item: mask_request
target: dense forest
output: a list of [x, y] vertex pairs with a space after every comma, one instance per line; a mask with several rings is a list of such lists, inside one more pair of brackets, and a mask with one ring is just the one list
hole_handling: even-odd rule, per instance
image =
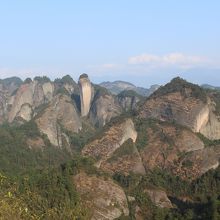
[[[138, 205], [144, 211], [146, 219], [164, 220], [183, 219], [187, 220], [200, 219], [206, 220], [211, 219], [216, 220], [220, 218], [220, 168], [208, 172], [199, 178], [193, 181], [184, 181], [165, 170], [156, 169], [148, 173], [144, 176], [135, 174], [124, 175], [123, 173], [116, 173], [112, 176], [95, 168], [93, 160], [79, 155], [80, 147], [74, 155], [59, 149], [55, 149], [47, 142], [48, 146], [44, 150], [38, 149], [33, 150], [29, 149], [25, 141], [25, 137], [34, 137], [40, 135], [38, 130], [34, 122], [30, 122], [23, 125], [19, 125], [10, 126], [5, 124], [0, 127], [0, 135], [1, 141], [0, 146], [1, 152], [0, 157], [1, 167], [0, 182], [1, 186], [0, 215], [0, 219], [89, 219], [90, 211], [83, 208], [83, 202], [75, 188], [72, 177], [81, 171], [88, 173], [90, 175], [103, 175], [107, 178], [111, 178], [117, 183], [122, 186], [127, 195], [131, 195], [135, 198], [135, 202], [129, 202], [130, 213], [129, 217], [122, 217], [119, 219], [134, 219], [135, 206]], [[156, 206], [152, 202], [147, 194], [142, 192], [145, 187], [155, 187], [165, 189], [168, 193], [170, 199], [175, 205], [173, 209], [160, 208]], [[128, 154], [132, 152], [133, 142], [127, 141], [120, 149], [115, 152], [111, 160], [123, 154]], [[71, 136], [74, 141], [79, 144], [85, 144], [89, 137], [81, 137]], [[144, 125], [139, 126], [139, 138], [137, 142], [137, 147], [147, 141], [140, 135]], [[146, 126], [154, 126], [155, 122], [151, 120], [146, 123], [141, 122]]]

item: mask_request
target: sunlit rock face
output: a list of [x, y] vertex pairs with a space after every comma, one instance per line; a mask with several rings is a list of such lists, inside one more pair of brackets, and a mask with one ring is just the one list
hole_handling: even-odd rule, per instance
[[65, 130], [72, 132], [76, 132], [77, 133], [81, 128], [81, 121], [74, 105], [71, 100], [71, 98], [65, 95], [60, 94], [56, 96], [55, 96], [52, 101], [48, 105], [41, 114], [37, 116], [36, 120], [35, 120], [37, 124], [39, 129], [42, 133], [46, 134], [49, 140], [53, 145], [58, 147], [62, 147], [63, 145], [62, 137], [66, 139], [67, 140], [68, 138], [62, 131], [61, 127]]
[[90, 108], [93, 95], [93, 88], [87, 74], [82, 74], [79, 79], [80, 96], [81, 106], [81, 116], [83, 117], [88, 115]]
[[40, 83], [37, 81], [33, 81], [31, 82], [25, 83], [19, 87], [19, 88], [15, 95], [11, 97], [10, 101], [11, 109], [8, 114], [8, 120], [9, 122], [13, 122], [15, 118], [19, 118], [18, 117], [22, 118], [22, 120], [28, 121], [32, 118], [33, 112], [34, 114], [33, 110], [39, 106], [51, 100], [53, 95], [54, 87], [53, 83], [49, 82], [45, 83]]
[[115, 125], [110, 127], [107, 131], [105, 131], [102, 137], [94, 140], [86, 145], [83, 149], [82, 152], [83, 155], [93, 157], [94, 159], [98, 159], [97, 163], [96, 164], [97, 167], [101, 167], [101, 166], [103, 162], [108, 160], [116, 150], [122, 146], [124, 142], [125, 142], [129, 139], [131, 139], [134, 144], [135, 142], [137, 137], [137, 133], [135, 129], [133, 121], [129, 118], [121, 122], [116, 123]]

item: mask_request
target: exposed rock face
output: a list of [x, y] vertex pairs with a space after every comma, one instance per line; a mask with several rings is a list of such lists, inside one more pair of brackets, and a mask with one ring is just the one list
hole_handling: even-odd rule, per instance
[[110, 158], [114, 151], [120, 147], [126, 140], [130, 139], [134, 142], [136, 141], [137, 133], [134, 127], [133, 121], [131, 119], [127, 119], [121, 123], [111, 127], [106, 131], [100, 139], [97, 139], [88, 144], [83, 148], [82, 153], [83, 155], [87, 155], [92, 157], [98, 160], [97, 165], [99, 167], [101, 166], [102, 162], [108, 160], [106, 159]]
[[[184, 91], [176, 91], [164, 93], [160, 95], [153, 95], [149, 98], [148, 98], [144, 104], [140, 109], [139, 116], [141, 118], [154, 118], [158, 119], [162, 121], [174, 121], [181, 125], [189, 127], [192, 131], [201, 133], [205, 136], [210, 139], [220, 139], [220, 122], [219, 118], [215, 114], [215, 104], [205, 93], [204, 98], [208, 101], [204, 102], [202, 99], [192, 95], [193, 89], [189, 88], [185, 88]], [[165, 87], [165, 88], [170, 85], [168, 84]]]
[[129, 211], [126, 196], [122, 188], [117, 185], [111, 180], [104, 180], [102, 177], [90, 176], [84, 173], [80, 173], [74, 177], [74, 181], [76, 185], [77, 190], [81, 195], [86, 208], [86, 206], [91, 208], [92, 214], [91, 219], [96, 220], [94, 219], [110, 220], [117, 219], [122, 215], [127, 216], [129, 215]]
[[54, 89], [54, 85], [52, 83], [48, 82], [46, 83], [45, 83], [42, 85], [43, 93], [45, 97], [47, 100], [51, 100], [53, 96]]
[[81, 128], [81, 121], [79, 117], [75, 107], [70, 97], [69, 97], [65, 95], [57, 95], [53, 100], [40, 116], [36, 119], [36, 122], [38, 126], [41, 131], [42, 132], [47, 135], [51, 143], [56, 146], [62, 146], [62, 135], [65, 139], [65, 135], [62, 132], [60, 126], [64, 127], [67, 130], [73, 132], [78, 132]]
[[[146, 134], [147, 140], [146, 147], [142, 146], [139, 151], [142, 158], [142, 161], [146, 170], [152, 170], [155, 168], [166, 169], [170, 170], [177, 175], [181, 176], [183, 178], [195, 178], [199, 176], [203, 173], [204, 168], [208, 169], [213, 166], [213, 161], [215, 161], [214, 164], [216, 164], [216, 160], [213, 160], [213, 157], [207, 157], [206, 150], [203, 143], [194, 133], [189, 130], [183, 128], [175, 127], [173, 124], [159, 123], [150, 128], [146, 128]], [[197, 153], [200, 153], [201, 157], [196, 157], [192, 161], [192, 155], [197, 155]], [[201, 165], [201, 161], [206, 161], [202, 167]]]
[[140, 100], [136, 97], [126, 97], [122, 98], [119, 98], [118, 100], [123, 109], [127, 110], [125, 111], [134, 110], [136, 108], [137, 104], [139, 101]]
[[166, 192], [163, 191], [158, 189], [147, 189], [143, 191], [146, 192], [149, 196], [152, 202], [157, 206], [161, 208], [173, 208], [172, 204], [168, 197], [167, 196]]
[[100, 95], [99, 97], [95, 99], [92, 105], [90, 113], [90, 119], [94, 125], [98, 126], [96, 127], [101, 127], [111, 120], [111, 118], [115, 117], [121, 114], [122, 113], [122, 109], [119, 104], [112, 95], [104, 94], [105, 95]]
[[175, 121], [180, 124], [188, 127], [192, 129], [193, 131], [198, 132], [201, 128], [207, 122], [209, 114], [209, 110], [207, 105], [201, 101], [197, 99], [191, 97], [187, 98], [183, 97], [179, 91], [174, 93], [170, 93], [156, 98], [152, 98], [148, 99], [142, 107], [140, 113], [140, 118], [156, 118], [162, 121]]
[[191, 160], [194, 164], [195, 165], [200, 168], [200, 172], [199, 175], [201, 175], [210, 170], [211, 169], [216, 169], [219, 165], [219, 156], [217, 153], [218, 149], [215, 149], [214, 147], [212, 148], [205, 148], [205, 149], [192, 152], [189, 156], [189, 160]]
[[[142, 159], [135, 145], [133, 145], [132, 149], [123, 149], [124, 152], [119, 153], [119, 155], [117, 155], [117, 150], [113, 153], [112, 157], [111, 157], [107, 160], [102, 162], [100, 168], [112, 174], [118, 172], [120, 172], [126, 175], [127, 175], [131, 172], [144, 175], [146, 173], [142, 161]], [[121, 148], [125, 147], [129, 147], [130, 146], [126, 146], [128, 143], [126, 142], [122, 145], [125, 145], [125, 146], [121, 146]], [[121, 150], [119, 147], [119, 151]]]
[[90, 107], [93, 96], [93, 89], [90, 81], [87, 74], [82, 74], [79, 79], [80, 96], [81, 106], [81, 115], [82, 117], [87, 116], [90, 110]]
[[15, 95], [11, 101], [11, 105], [8, 117], [9, 122], [11, 122], [17, 117], [21, 117], [23, 120], [28, 121], [31, 119], [35, 108], [51, 100], [52, 99], [54, 86], [53, 84], [49, 82], [48, 83], [40, 84], [37, 80], [32, 82], [21, 85]]
[[205, 125], [201, 127], [200, 132], [201, 133], [208, 138], [212, 140], [219, 139], [220, 139], [220, 120], [219, 116], [218, 116], [213, 113], [213, 111], [209, 111], [209, 115], [208, 120], [206, 124], [203, 124]]

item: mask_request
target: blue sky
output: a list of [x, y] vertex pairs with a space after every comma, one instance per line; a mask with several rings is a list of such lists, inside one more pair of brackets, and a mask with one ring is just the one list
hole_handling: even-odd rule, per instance
[[24, 78], [37, 75], [46, 75], [55, 78], [69, 73], [76, 81], [80, 73], [86, 72], [95, 83], [108, 80], [113, 81], [119, 79], [129, 81], [142, 86], [148, 86], [156, 83], [163, 84], [178, 75], [196, 83], [209, 83], [215, 85], [220, 85], [220, 1], [216, 0], [159, 0], [105, 0], [82, 0], [78, 1], [72, 0], [6, 0], [0, 0], [0, 78], [16, 75]]

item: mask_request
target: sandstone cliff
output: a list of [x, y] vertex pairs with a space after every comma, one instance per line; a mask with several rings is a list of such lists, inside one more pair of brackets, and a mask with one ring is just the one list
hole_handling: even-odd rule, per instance
[[87, 74], [82, 74], [79, 79], [80, 98], [81, 104], [81, 115], [82, 117], [87, 116], [90, 110], [91, 103], [93, 96], [93, 88]]
[[105, 131], [103, 135], [102, 134], [100, 138], [96, 139], [88, 144], [83, 148], [82, 153], [83, 155], [90, 156], [96, 159], [98, 163], [96, 163], [98, 167], [102, 166], [102, 163], [111, 157], [115, 150], [119, 148], [126, 140], [130, 139], [134, 142], [135, 142], [137, 135], [137, 133], [134, 127], [133, 121], [130, 119], [125, 119], [125, 120], [115, 126], [110, 127], [109, 129]]
[[18, 90], [15, 95], [10, 98], [11, 100], [9, 101], [10, 105], [10, 110], [8, 114], [8, 118], [9, 122], [13, 122], [15, 118], [19, 118], [19, 117], [23, 120], [28, 121], [31, 119], [34, 114], [34, 109], [43, 104], [51, 100], [53, 95], [54, 87], [53, 83], [49, 82], [45, 83], [42, 84], [37, 81], [32, 81], [34, 82], [26, 83], [22, 84], [18, 89]]
[[82, 125], [81, 126], [81, 121], [75, 107], [73, 102], [72, 102], [71, 98], [65, 95], [60, 94], [56, 96], [55, 96], [50, 104], [45, 109], [41, 114], [37, 116], [36, 121], [37, 124], [41, 132], [42, 132], [48, 136], [48, 138], [53, 145], [57, 146], [62, 147], [62, 138], [66, 139], [67, 144], [68, 142], [68, 137], [66, 136], [64, 131], [62, 131], [62, 127], [68, 131], [73, 132], [77, 132], [81, 129]]
[[106, 90], [100, 87], [96, 87], [94, 99], [92, 103], [92, 104], [89, 116], [90, 119], [93, 124], [98, 127], [102, 127], [107, 123], [113, 118], [121, 114], [122, 113], [122, 109], [120, 105], [117, 101], [113, 95], [112, 95]]
[[144, 104], [140, 109], [139, 116], [141, 118], [154, 118], [158, 119], [162, 121], [174, 121], [179, 124], [189, 127], [192, 131], [201, 133], [205, 136], [210, 139], [220, 139], [220, 122], [218, 118], [215, 113], [215, 104], [209, 97], [203, 89], [196, 85], [187, 82], [178, 78], [176, 78], [166, 85], [162, 87], [146, 100]]

